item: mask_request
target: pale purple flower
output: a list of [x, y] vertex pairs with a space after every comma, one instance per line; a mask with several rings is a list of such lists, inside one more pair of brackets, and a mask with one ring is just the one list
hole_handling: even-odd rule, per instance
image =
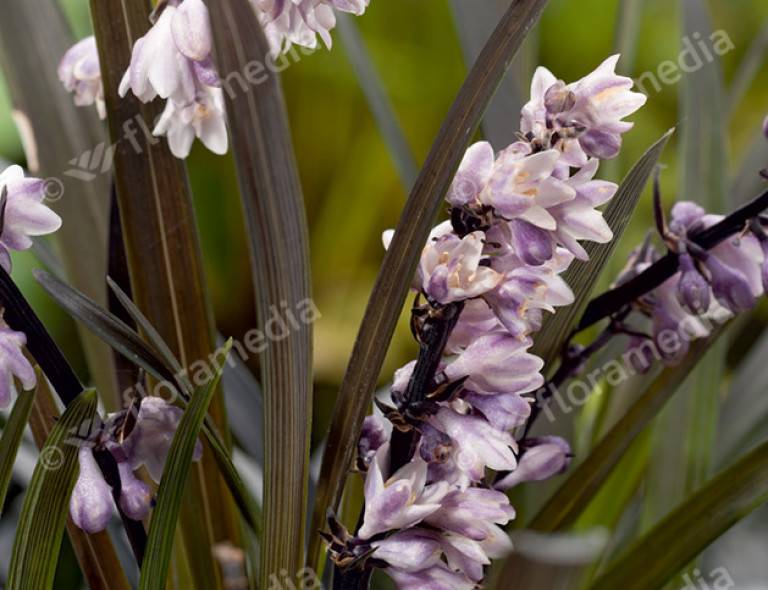
[[79, 473], [70, 501], [70, 515], [75, 524], [81, 529], [88, 533], [92, 534], [103, 531], [106, 527], [111, 517], [113, 510], [112, 490], [103, 477], [93, 455], [93, 449], [89, 446], [82, 446], [78, 451]]
[[379, 448], [387, 442], [391, 433], [391, 424], [379, 414], [370, 415], [365, 418], [358, 443], [358, 466], [363, 470], [368, 468]]
[[60, 228], [62, 222], [61, 218], [42, 202], [45, 196], [45, 181], [35, 178], [25, 178], [21, 166], [13, 165], [0, 174], [0, 192], [7, 190], [7, 200], [5, 206], [2, 228], [0, 235], [0, 265], [10, 273], [11, 265], [9, 249], [24, 250], [31, 248], [33, 243], [31, 237], [49, 234]]
[[472, 407], [479, 411], [494, 428], [500, 431], [508, 431], [525, 424], [531, 415], [531, 402], [516, 393], [506, 393], [491, 395], [468, 392], [463, 397]]
[[[129, 460], [131, 468], [135, 470], [142, 466], [146, 467], [147, 471], [152, 479], [158, 484], [161, 480], [166, 459], [174, 436], [183, 412], [180, 408], [171, 405], [159, 397], [147, 397], [142, 400], [136, 420], [136, 424], [122, 446], [123, 451]], [[192, 460], [199, 460], [202, 453], [202, 445], [198, 440]]]
[[453, 450], [453, 459], [457, 467], [468, 475], [472, 481], [480, 481], [484, 476], [486, 468], [502, 471], [513, 470], [517, 464], [514, 452], [518, 447], [514, 439], [508, 432], [498, 430], [482, 417], [457, 412], [444, 406], [428, 421], [434, 428], [444, 433], [454, 441]]
[[58, 67], [58, 76], [67, 91], [74, 94], [74, 103], [78, 106], [95, 105], [101, 119], [106, 118], [106, 113], [98, 52], [94, 35], [83, 39], [70, 48], [64, 55]]
[[[499, 491], [476, 487], [471, 487], [464, 490], [454, 490], [442, 499], [439, 509], [431, 513], [424, 521], [441, 530], [452, 532], [477, 541], [491, 541], [495, 551], [500, 549], [499, 544], [509, 545], [509, 540], [501, 527], [505, 525], [515, 517], [515, 512], [505, 494]], [[500, 539], [505, 539], [506, 543]]]
[[701, 314], [705, 312], [709, 309], [711, 300], [711, 289], [707, 280], [699, 271], [696, 267], [693, 259], [688, 254], [684, 254], [679, 257], [680, 275], [677, 290], [678, 299], [683, 307], [689, 312], [693, 314]]
[[445, 304], [460, 300], [476, 297], [494, 288], [501, 280], [501, 275], [487, 266], [482, 266], [484, 242], [484, 232], [476, 231], [460, 239], [456, 235], [448, 233], [429, 241], [422, 253], [419, 270], [423, 290], [436, 301]]
[[480, 205], [480, 196], [490, 179], [493, 172], [495, 157], [494, 150], [490, 143], [483, 141], [474, 144], [468, 148], [450, 188], [446, 200], [455, 207], [460, 207], [466, 205]]
[[5, 408], [10, 404], [11, 396], [15, 390], [14, 377], [20, 381], [24, 390], [31, 390], [36, 384], [36, 378], [35, 371], [23, 352], [23, 348], [26, 344], [26, 337], [24, 333], [11, 330], [0, 318], [0, 408]]
[[121, 483], [121, 495], [119, 500], [120, 506], [124, 513], [130, 518], [136, 520], [142, 520], [148, 516], [152, 505], [152, 493], [148, 485], [135, 476], [131, 467], [127, 462], [118, 462], [118, 467]]
[[571, 450], [567, 442], [560, 437], [548, 436], [526, 441], [528, 447], [521, 456], [517, 468], [494, 485], [498, 489], [505, 490], [524, 482], [533, 481], [541, 481], [563, 472], [570, 462]]
[[448, 491], [448, 484], [444, 482], [427, 485], [427, 464], [418, 456], [401, 468], [389, 478], [385, 480], [384, 475], [388, 468], [389, 444], [380, 447], [369, 468], [365, 483], [364, 493], [365, 497], [365, 508], [363, 524], [358, 533], [360, 539], [368, 539], [376, 534], [392, 530], [408, 528], [422, 521], [426, 517], [440, 508], [440, 502]]
[[326, 47], [330, 48], [332, 44], [330, 32], [335, 28], [336, 22], [334, 9], [360, 16], [365, 12], [370, 0], [252, 0], [258, 16], [270, 45], [273, 54], [277, 55], [290, 49], [293, 44], [311, 49], [317, 48], [317, 35], [321, 38]]
[[492, 334], [483, 336], [474, 341], [450, 363], [444, 368], [444, 373], [449, 380], [455, 381], [466, 377], [465, 386], [468, 390], [485, 394], [508, 393], [523, 393], [532, 391], [543, 385], [543, 378], [540, 372], [544, 364], [540, 358], [527, 352], [532, 343], [528, 340], [521, 340], [507, 334]]
[[384, 539], [371, 544], [376, 550], [373, 555], [376, 559], [384, 561], [401, 571], [410, 572], [419, 571], [431, 567], [440, 561], [441, 551], [441, 545], [433, 532], [414, 528], [396, 533]]
[[196, 136], [212, 152], [221, 155], [226, 153], [228, 149], [228, 139], [222, 89], [218, 88], [203, 87], [198, 92], [194, 100], [184, 103], [179, 103], [173, 100], [168, 100], [164, 110], [153, 131], [156, 136], [167, 136], [170, 149], [175, 156], [182, 159], [188, 156]]
[[475, 583], [459, 573], [454, 572], [445, 564], [439, 563], [425, 569], [415, 572], [410, 572], [393, 568], [386, 568], [386, 572], [394, 581], [399, 590], [472, 590], [476, 587]]

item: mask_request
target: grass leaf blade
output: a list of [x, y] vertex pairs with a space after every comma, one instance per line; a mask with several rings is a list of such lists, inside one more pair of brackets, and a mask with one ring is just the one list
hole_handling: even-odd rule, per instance
[[[3, 428], [0, 440], [0, 514], [1, 516], [8, 488], [12, 479], [15, 458], [21, 443], [26, 425], [30, 416], [35, 395], [35, 390], [20, 392], [7, 421]], [[37, 380], [44, 378], [38, 370]]]

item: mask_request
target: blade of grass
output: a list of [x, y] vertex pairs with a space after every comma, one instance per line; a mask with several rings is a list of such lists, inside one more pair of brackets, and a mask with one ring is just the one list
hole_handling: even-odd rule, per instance
[[687, 356], [679, 366], [665, 368], [620, 420], [604, 436], [585, 460], [572, 473], [531, 522], [529, 526], [534, 529], [544, 531], [562, 530], [574, 522], [594, 497], [631, 444], [674, 394], [685, 379], [703, 358], [706, 352], [723, 332], [722, 327], [708, 338], [693, 343]]
[[[97, 150], [105, 148], [105, 135], [94, 108], [77, 108], [57, 77], [57, 67], [65, 52], [74, 42], [65, 18], [58, 3], [45, 0], [7, 0], [3, 6], [5, 13], [0, 22], [0, 62], [14, 106], [31, 128], [31, 137], [26, 138], [28, 166], [31, 173], [47, 178], [48, 204], [62, 216], [63, 226], [52, 238], [58, 242], [67, 277], [80, 290], [103, 305], [106, 300], [106, 291], [103, 280], [106, 269], [109, 175], [101, 173], [100, 166], [105, 163], [96, 159]], [[91, 374], [107, 408], [116, 410], [120, 401], [116, 393], [114, 370], [110, 350], [82, 329], [79, 333]], [[95, 163], [97, 171], [81, 170], [77, 162], [81, 155]]]
[[[392, 242], [386, 253], [369, 301], [337, 399], [324, 454], [312, 522], [312, 530], [321, 529], [324, 525], [327, 509], [337, 509], [362, 423], [370, 403], [382, 365], [423, 246], [467, 145], [474, 134], [497, 86], [526, 35], [543, 10], [547, 0], [521, 0], [514, 3], [506, 13], [470, 72], [437, 138], [403, 211]], [[310, 541], [309, 566], [317, 570], [320, 545], [319, 537], [315, 534]]]
[[409, 192], [417, 177], [418, 169], [415, 159], [393, 107], [353, 17], [340, 11], [337, 15], [337, 28], [341, 40], [381, 133], [388, 147], [400, 177], [405, 191]]
[[[198, 361], [207, 361], [214, 350], [212, 315], [203, 269], [199, 238], [184, 163], [171, 154], [166, 141], [152, 137], [148, 132], [159, 113], [159, 103], [143, 104], [132, 95], [125, 98], [118, 97], [119, 84], [129, 62], [133, 43], [149, 29], [150, 3], [125, 0], [91, 0], [90, 7], [99, 52], [111, 140], [116, 144], [114, 160], [115, 184], [134, 299], [186, 368]], [[206, 590], [220, 588], [221, 582], [210, 548], [220, 541], [240, 542], [240, 522], [211, 453], [206, 453], [200, 463], [194, 465], [181, 520], [186, 549], [195, 582]], [[210, 408], [211, 416], [229, 445], [229, 437], [223, 395], [215, 395]]]
[[750, 45], [746, 53], [739, 64], [735, 74], [733, 76], [727, 96], [727, 111], [731, 119], [734, 116], [737, 109], [752, 83], [759, 72], [768, 51], [768, 21], [762, 27]]
[[[18, 396], [8, 419], [3, 428], [0, 440], [0, 517], [2, 513], [8, 488], [11, 482], [13, 473], [13, 467], [23, 436], [25, 428], [31, 412], [35, 394], [34, 390], [20, 392]], [[38, 370], [38, 379], [43, 378]]]
[[[16, 590], [44, 590], [53, 588], [54, 576], [67, 517], [70, 495], [74, 486], [78, 470], [78, 447], [67, 440], [95, 416], [97, 404], [95, 390], [87, 390], [80, 394], [69, 406], [61, 418], [54, 426], [41, 452], [41, 458], [38, 462], [26, 494], [16, 535], [9, 567], [8, 586]], [[52, 468], [49, 460], [57, 456], [57, 468]]]
[[[130, 586], [109, 535], [106, 531], [95, 534], [87, 534], [74, 524], [70, 516], [67, 520], [67, 532], [85, 580], [91, 589], [130, 590]], [[47, 382], [40, 376], [34, 400], [34, 407], [30, 421], [31, 430], [38, 449], [42, 449], [60, 417]]]
[[[195, 447], [210, 403], [217, 389], [221, 374], [220, 368], [214, 378], [206, 387], [199, 390], [193, 395], [191, 403], [187, 406], [174, 436], [166, 461], [157, 496], [157, 503], [153, 512], [148, 535], [147, 555], [142, 566], [139, 586], [140, 590], [164, 590], [168, 576], [177, 521], [186, 495], [186, 482], [190, 475]], [[228, 353], [231, 346], [231, 339], [224, 350]]]
[[628, 590], [642, 590], [661, 587], [679, 573], [681, 569], [726, 531], [758, 507], [768, 501], [768, 441], [750, 453], [740, 459], [704, 486], [680, 506], [611, 565], [608, 571], [589, 587], [593, 590], [611, 590], [617, 588]]
[[643, 0], [620, 0], [617, 15], [614, 41], [613, 45], [615, 53], [621, 54], [621, 62], [623, 70], [631, 73], [634, 69], [637, 50], [637, 43], [639, 36], [642, 19]]
[[615, 249], [630, 220], [640, 198], [649, 180], [674, 129], [671, 129], [649, 147], [628, 173], [604, 212], [604, 217], [614, 233], [614, 239], [606, 244], [588, 243], [585, 247], [590, 256], [590, 260], [586, 262], [576, 260], [564, 274], [564, 278], [575, 294], [574, 303], [545, 318], [541, 331], [537, 334], [533, 352], [545, 360], [545, 366], [550, 367], [550, 371], [554, 369], [555, 361], [569, 337], [577, 319], [583, 311], [602, 271]]
[[[302, 192], [279, 75], [267, 71], [255, 85], [249, 85], [246, 77], [255, 65], [269, 63], [269, 46], [249, 2], [245, 0], [209, 1], [217, 65], [224, 78], [226, 108], [231, 125], [232, 142], [247, 229], [259, 328], [265, 328], [274, 309], [301, 310], [311, 303], [307, 228]], [[273, 339], [260, 355], [261, 369], [260, 381], [264, 390], [265, 440], [264, 484], [264, 526], [261, 540], [260, 581], [264, 588], [270, 583], [269, 576], [281, 571], [298, 572], [304, 565], [310, 439], [312, 415], [312, 321], [302, 321], [283, 339]]]

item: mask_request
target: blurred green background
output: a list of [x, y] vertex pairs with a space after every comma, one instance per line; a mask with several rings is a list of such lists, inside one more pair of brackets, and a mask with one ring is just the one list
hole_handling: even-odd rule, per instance
[[[322, 437], [362, 314], [382, 257], [381, 232], [395, 225], [407, 194], [337, 34], [333, 51], [319, 51], [294, 63], [282, 74], [309, 219], [315, 301], [322, 315], [315, 325], [315, 443]], [[417, 162], [422, 163], [467, 71], [449, 0], [373, 0], [364, 18], [356, 19]], [[214, 156], [197, 145], [188, 162], [204, 250], [207, 275], [219, 328], [224, 334], [238, 337], [255, 325], [247, 249], [232, 158]], [[530, 48], [539, 63], [567, 82], [582, 77], [615, 51], [619, 0], [550, 0]], [[668, 0], [639, 1], [640, 18], [634, 64], [619, 64], [619, 72], [636, 78], [667, 60], [678, 61], [682, 38], [679, 3]], [[619, 162], [603, 167], [603, 177], [618, 181], [645, 149], [670, 127], [702, 124], [698, 121], [681, 121], [679, 112], [680, 84], [665, 84], [658, 92], [648, 83], [649, 103], [633, 118], [637, 126], [627, 136]], [[768, 20], [768, 4], [763, 0], [714, 0], [707, 3], [715, 30], [725, 31], [735, 47], [720, 59], [727, 93], [741, 63]], [[760, 60], [758, 71], [733, 106], [732, 115], [723, 107], [722, 118], [728, 120], [727, 146], [728, 168], [732, 177], [755, 142], [768, 107], [768, 73]], [[85, 370], [73, 323], [35, 286], [29, 270], [38, 264], [31, 254], [14, 255], [14, 276], [77, 368]], [[631, 248], [640, 241], [653, 222], [648, 191], [620, 245], [603, 285], [622, 267]], [[0, 159], [23, 164], [24, 156], [12, 118], [6, 90], [0, 78]], [[697, 195], [679, 194], [678, 131], [663, 154], [662, 188], [666, 205], [679, 198], [697, 199]], [[404, 320], [392, 345], [381, 382], [386, 382], [394, 369], [412, 358], [415, 348]], [[78, 37], [89, 34], [88, 0], [62, 0]]]

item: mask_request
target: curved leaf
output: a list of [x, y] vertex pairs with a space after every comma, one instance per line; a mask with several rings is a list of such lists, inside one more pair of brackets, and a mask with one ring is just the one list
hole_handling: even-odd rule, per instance
[[607, 572], [591, 585], [591, 590], [612, 590], [619, 587], [625, 590], [642, 590], [661, 587], [665, 582], [669, 581], [695, 557], [727, 530], [755, 509], [768, 501], [768, 441], [736, 462], [700, 489], [649, 532], [633, 547], [610, 566]]
[[[0, 438], [0, 516], [2, 512], [6, 496], [12, 477], [16, 455], [22, 440], [25, 428], [31, 412], [35, 394], [34, 390], [20, 392], [2, 432], [2, 438]], [[36, 370], [38, 380], [43, 378], [39, 370]]]
[[[215, 376], [206, 387], [198, 390], [185, 410], [171, 444], [157, 496], [157, 503], [151, 518], [146, 555], [142, 566], [139, 586], [140, 590], [164, 590], [170, 569], [170, 564], [178, 517], [185, 497], [186, 483], [192, 468], [194, 450], [210, 403], [217, 389], [222, 370], [218, 370]], [[227, 354], [231, 347], [231, 339], [224, 350]]]
[[41, 452], [41, 458], [36, 467], [25, 497], [15, 539], [9, 568], [8, 587], [17, 590], [45, 590], [53, 587], [54, 576], [67, 517], [70, 497], [78, 472], [78, 445], [69, 439], [95, 417], [97, 403], [95, 390], [85, 390], [73, 401], [53, 428]]

